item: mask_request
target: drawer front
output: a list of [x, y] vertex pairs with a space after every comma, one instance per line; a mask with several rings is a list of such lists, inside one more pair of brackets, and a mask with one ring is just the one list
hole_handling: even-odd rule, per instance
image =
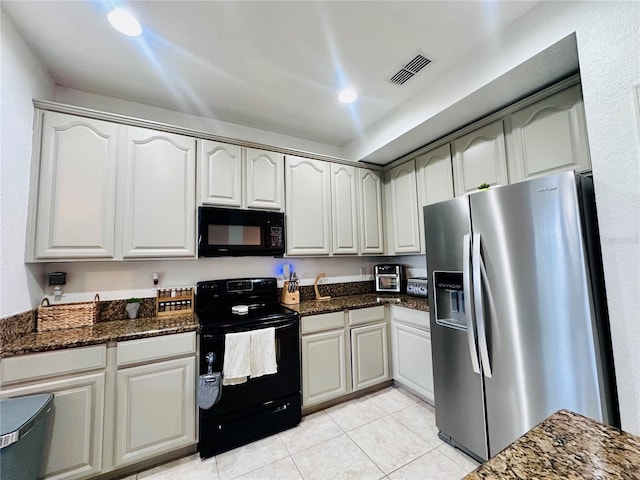
[[194, 354], [196, 350], [196, 336], [195, 332], [186, 332], [186, 333], [166, 335], [130, 341], [118, 342], [117, 349], [117, 363], [118, 367], [153, 361], [168, 358], [185, 355]]
[[359, 309], [349, 310], [349, 326], [357, 325], [385, 320], [385, 309], [384, 305], [379, 305], [381, 306], [370, 307]]
[[106, 368], [106, 345], [93, 346], [71, 348], [47, 352], [37, 353], [5, 358], [0, 361], [0, 369], [2, 386], [24, 381], [78, 373]]
[[301, 322], [301, 333], [304, 334], [340, 328], [344, 328], [345, 324], [345, 315], [343, 311], [335, 312], [323, 314], [307, 316], [302, 317]]
[[391, 305], [391, 317], [392, 321], [407, 324], [423, 330], [430, 331], [430, 317], [428, 312]]

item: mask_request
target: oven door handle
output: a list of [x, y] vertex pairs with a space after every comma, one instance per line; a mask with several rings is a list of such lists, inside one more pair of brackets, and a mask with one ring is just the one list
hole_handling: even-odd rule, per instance
[[283, 320], [277, 320], [279, 321], [261, 323], [256, 325], [250, 326], [247, 328], [238, 329], [231, 327], [227, 329], [224, 333], [213, 333], [201, 332], [201, 338], [207, 339], [216, 338], [224, 338], [225, 333], [235, 333], [247, 331], [258, 330], [271, 327], [275, 328], [276, 332], [280, 331], [284, 329], [294, 327], [298, 323], [298, 319], [293, 319], [295, 320], [290, 320], [285, 323], [279, 323]]

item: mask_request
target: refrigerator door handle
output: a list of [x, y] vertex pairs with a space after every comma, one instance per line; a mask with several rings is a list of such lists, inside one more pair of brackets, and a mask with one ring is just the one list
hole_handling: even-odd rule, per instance
[[495, 308], [493, 308], [493, 299], [484, 264], [481, 254], [481, 234], [473, 234], [473, 250], [472, 259], [473, 271], [474, 299], [476, 319], [478, 334], [478, 342], [484, 375], [487, 379], [492, 377], [492, 370], [488, 350], [485, 319], [485, 315], [483, 303], [482, 287], [484, 283], [487, 290], [487, 294], [492, 311], [495, 312]]
[[471, 257], [471, 234], [465, 234], [463, 240], [463, 281], [464, 303], [465, 314], [467, 318], [467, 331], [469, 352], [474, 373], [481, 375], [478, 353], [473, 316], [471, 281], [471, 271], [470, 267]]

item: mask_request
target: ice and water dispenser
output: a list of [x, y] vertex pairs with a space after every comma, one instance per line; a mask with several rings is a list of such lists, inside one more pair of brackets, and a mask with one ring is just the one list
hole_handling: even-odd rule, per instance
[[434, 279], [433, 283], [434, 293], [434, 307], [436, 318], [436, 324], [452, 328], [465, 330], [467, 327], [467, 322], [465, 310], [463, 283], [463, 277], [462, 272], [440, 271], [434, 271], [433, 274]]

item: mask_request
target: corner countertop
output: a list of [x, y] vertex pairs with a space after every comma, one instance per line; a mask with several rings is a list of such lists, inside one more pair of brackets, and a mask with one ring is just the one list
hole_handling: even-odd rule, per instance
[[558, 480], [565, 479], [636, 480], [640, 479], [640, 437], [622, 431], [614, 427], [603, 424], [567, 410], [560, 410], [529, 431], [496, 456], [488, 461], [466, 476], [463, 480], [500, 479], [523, 479], [541, 478]]
[[382, 305], [389, 303], [400, 306], [428, 312], [428, 301], [426, 298], [403, 295], [394, 295], [369, 293], [367, 294], [349, 295], [332, 297], [328, 300], [303, 300], [298, 304], [284, 305], [287, 307], [298, 312], [302, 316], [314, 315], [318, 314], [335, 312], [347, 309], [356, 309]]
[[198, 322], [193, 313], [168, 317], [151, 317], [128, 320], [119, 320], [99, 322], [91, 326], [39, 332], [26, 333], [14, 340], [0, 346], [0, 357], [4, 357], [91, 345], [171, 334], [198, 330]]

